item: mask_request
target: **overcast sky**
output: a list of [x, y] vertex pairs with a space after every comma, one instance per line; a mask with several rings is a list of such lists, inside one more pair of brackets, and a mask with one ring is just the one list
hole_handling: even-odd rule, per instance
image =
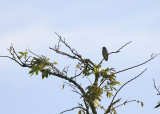
[[[60, 56], [59, 56], [48, 48], [50, 46], [54, 46], [57, 42], [57, 37], [54, 32], [56, 32], [65, 38], [67, 43], [74, 48], [85, 58], [89, 58], [97, 64], [102, 58], [101, 52], [103, 46], [107, 47], [109, 52], [115, 51], [127, 42], [132, 41], [132, 43], [123, 49], [120, 53], [109, 56], [109, 61], [103, 63], [103, 68], [110, 67], [114, 67], [117, 71], [143, 62], [150, 58], [152, 53], [160, 53], [160, 1], [158, 0], [77, 0], [26, 0], [28, 1], [20, 0], [0, 0], [0, 55], [8, 55], [7, 49], [10, 45], [12, 43], [17, 51], [23, 51], [26, 49], [31, 49], [36, 53], [41, 55], [43, 54], [58, 62], [58, 67], [61, 69], [67, 65], [71, 65], [74, 69], [74, 60]], [[58, 114], [62, 111], [77, 106], [77, 102], [81, 103], [82, 101], [79, 96], [71, 92], [71, 89], [67, 87], [62, 91], [62, 80], [54, 77], [50, 77], [47, 79], [42, 80], [40, 75], [30, 77], [27, 68], [22, 68], [12, 61], [1, 57], [0, 62], [1, 75], [0, 76], [0, 108], [1, 106], [0, 114]], [[118, 114], [160, 114], [160, 109], [155, 109], [153, 108], [160, 99], [153, 87], [153, 77], [156, 81], [157, 85], [160, 84], [160, 57], [158, 57], [149, 63], [141, 67], [117, 75], [118, 80], [123, 84], [123, 83], [137, 75], [146, 68], [149, 68], [141, 77], [135, 80], [122, 89], [117, 98], [123, 98], [123, 101], [136, 99], [144, 102], [144, 106], [142, 109], [139, 103], [131, 103], [125, 106], [118, 108]], [[78, 113], [78, 110], [77, 110], [65, 114], [73, 114]], [[66, 50], [62, 45], [61, 49]]]

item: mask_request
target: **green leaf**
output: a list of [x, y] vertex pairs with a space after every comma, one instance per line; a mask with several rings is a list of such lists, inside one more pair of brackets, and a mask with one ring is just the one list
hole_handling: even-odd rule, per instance
[[76, 65], [76, 68], [80, 69], [80, 66], [78, 65]]
[[114, 89], [116, 91], [118, 90], [114, 87], [111, 88]]
[[55, 62], [52, 64], [56, 65], [59, 63]]
[[81, 114], [81, 110], [80, 111], [79, 109], [78, 114]]
[[100, 101], [102, 100], [98, 97], [97, 99]]
[[63, 90], [65, 85], [63, 83], [62, 90]]
[[12, 46], [10, 46], [10, 54], [12, 50]]
[[21, 55], [25, 54], [22, 52], [17, 52], [20, 53]]
[[94, 66], [94, 71], [97, 72], [99, 72], [99, 68], [95, 67]]
[[29, 71], [29, 74], [31, 74], [31, 77], [34, 73], [34, 70], [33, 69]]
[[118, 85], [122, 85], [122, 83], [118, 82], [117, 83]]
[[113, 94], [109, 92], [108, 93], [109, 99], [112, 95], [113, 97]]
[[97, 67], [100, 68], [102, 66], [100, 65]]
[[142, 101], [141, 104], [142, 108], [144, 105]]
[[34, 59], [32, 59], [31, 61], [31, 65], [33, 63]]
[[18, 56], [18, 59], [20, 59], [24, 56]]
[[42, 75], [42, 79], [47, 78], [48, 78], [48, 73], [43, 72]]
[[36, 70], [35, 75], [38, 75], [38, 70]]
[[83, 114], [85, 114], [85, 112], [86, 111], [82, 110]]

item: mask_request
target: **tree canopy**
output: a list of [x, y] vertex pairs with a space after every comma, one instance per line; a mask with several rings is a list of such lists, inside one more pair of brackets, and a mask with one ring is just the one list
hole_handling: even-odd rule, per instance
[[[62, 88], [66, 85], [71, 87], [73, 92], [77, 93], [82, 100], [83, 98], [83, 103], [78, 103], [76, 107], [72, 107], [72, 108], [61, 112], [60, 114], [77, 109], [78, 109], [78, 114], [91, 114], [89, 113], [98, 114], [97, 109], [100, 109], [104, 111], [104, 114], [110, 113], [117, 114], [116, 109], [121, 106], [127, 104], [131, 102], [135, 102], [140, 103], [143, 108], [143, 104], [144, 105], [142, 101], [136, 100], [126, 100], [125, 102], [121, 102], [122, 98], [117, 98], [117, 95], [121, 90], [126, 85], [142, 75], [147, 69], [147, 68], [140, 72], [139, 74], [122, 85], [117, 79], [116, 76], [118, 74], [135, 68], [143, 65], [149, 62], [159, 55], [160, 54], [153, 55], [147, 60], [139, 64], [118, 71], [117, 72], [115, 68], [110, 68], [109, 66], [105, 66], [104, 70], [103, 68], [102, 70], [102, 63], [107, 61], [104, 61], [104, 57], [98, 64], [94, 63], [91, 59], [87, 58], [85, 58], [73, 48], [68, 45], [64, 38], [63, 38], [59, 35], [56, 33], [58, 37], [58, 44], [53, 47], [49, 47], [49, 49], [63, 56], [65, 56], [71, 58], [70, 60], [75, 60], [77, 61], [77, 65], [75, 66], [76, 70], [75, 75], [68, 75], [68, 71], [69, 67], [65, 67], [62, 71], [55, 66], [59, 63], [56, 61], [52, 61], [51, 63], [50, 59], [43, 55], [39, 55], [35, 53], [28, 49], [24, 52], [17, 52], [12, 44], [8, 50], [10, 54], [10, 56], [0, 56], [1, 57], [5, 57], [10, 59], [14, 61], [22, 67], [26, 67], [29, 68], [29, 73], [31, 76], [35, 74], [36, 75], [41, 74], [42, 78], [42, 79], [47, 78], [49, 78], [49, 76], [54, 76], [62, 79], [65, 80], [65, 81]], [[78, 78], [82, 78], [82, 79], [86, 78], [91, 82], [85, 87], [86, 88], [82, 87], [82, 83], [77, 82]], [[112, 54], [116, 54], [120, 52], [125, 47], [132, 42], [130, 41], [122, 46], [116, 51], [108, 53], [107, 57], [108, 57]], [[111, 101], [108, 106], [104, 106], [102, 105], [103, 99], [102, 94], [103, 96], [104, 94], [107, 99], [111, 99]], [[67, 48], [71, 51], [69, 52], [65, 52], [62, 50], [60, 50], [60, 44], [62, 44]], [[87, 77], [90, 77], [94, 78], [94, 81], [92, 81]], [[158, 92], [160, 91], [155, 86], [155, 87]], [[119, 87], [118, 89], [116, 88]], [[155, 81], [154, 84], [155, 85]]]

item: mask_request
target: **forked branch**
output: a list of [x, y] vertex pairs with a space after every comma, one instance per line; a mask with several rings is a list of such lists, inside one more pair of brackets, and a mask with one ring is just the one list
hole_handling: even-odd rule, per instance
[[[57, 45], [56, 44], [54, 48], [49, 47], [50, 49], [55, 51], [56, 53], [67, 56], [73, 59], [78, 59], [76, 60], [82, 61], [82, 56], [79, 54], [78, 53], [75, 49], [72, 49], [65, 41], [65, 37], [64, 39], [59, 35], [56, 33], [54, 33], [58, 36], [59, 40], [59, 41]], [[62, 43], [70, 50], [73, 55], [67, 53], [59, 50], [60, 46], [60, 43]]]
[[129, 44], [133, 42], [131, 41], [127, 43], [120, 48], [116, 51], [114, 52], [110, 52], [108, 55], [115, 53], [119, 53], [121, 49], [128, 45]]

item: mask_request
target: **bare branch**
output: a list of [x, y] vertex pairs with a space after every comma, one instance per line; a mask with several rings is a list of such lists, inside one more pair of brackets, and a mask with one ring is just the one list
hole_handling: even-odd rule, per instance
[[75, 87], [76, 85], [76, 89], [77, 88], [81, 91], [82, 95], [85, 95], [85, 92], [83, 88], [76, 82], [71, 78], [64, 76], [60, 74], [49, 72], [52, 74], [50, 75], [56, 76], [60, 78], [68, 81], [74, 85]]
[[77, 75], [75, 74], [76, 75], [70, 78], [75, 78], [81, 75], [85, 69], [83, 70], [78, 74]]
[[111, 107], [113, 103], [115, 98], [121, 89], [130, 82], [134, 80], [143, 74], [147, 69], [147, 67], [145, 70], [140, 73], [140, 74], [128, 81], [119, 88], [113, 97], [111, 102], [109, 106], [110, 107]]
[[[65, 41], [65, 39], [62, 39], [62, 37], [56, 33], [54, 33], [58, 36], [59, 40], [58, 45], [57, 45], [53, 48], [49, 47], [50, 49], [55, 51], [56, 53], [67, 56], [73, 59], [76, 59], [82, 61], [81, 55], [79, 54], [78, 53], [76, 50], [71, 48]], [[60, 41], [61, 42], [70, 50], [73, 55], [71, 55], [62, 51], [59, 50], [60, 45]]]
[[157, 54], [153, 57], [152, 57], [148, 60], [140, 64], [127, 68], [123, 70], [121, 70], [117, 72], [113, 73], [115, 74], [119, 74], [118, 73], [126, 71], [134, 68], [138, 67], [147, 63], [153, 59], [160, 54], [160, 53], [158, 54]]
[[16, 62], [21, 66], [24, 66], [14, 58], [7, 56], [0, 56], [1, 57], [8, 58], [15, 61]]
[[25, 65], [27, 62], [31, 62], [28, 60], [33, 56], [29, 56], [26, 60], [25, 58]]
[[74, 108], [67, 110], [64, 111], [59, 114], [61, 114], [66, 112], [71, 111], [78, 108], [82, 109], [86, 111], [88, 109], [86, 109], [82, 107], [74, 107]]
[[91, 81], [88, 77], [86, 77], [90, 83], [92, 85], [93, 85]]
[[[11, 43], [10, 49], [7, 49], [11, 55], [13, 57], [7, 56], [0, 56], [1, 57], [8, 58], [14, 61], [20, 65], [20, 66], [25, 67], [25, 64], [20, 60], [18, 55], [15, 50], [12, 44]], [[18, 59], [19, 60], [16, 59], [17, 57]]]
[[125, 102], [114, 107], [114, 109], [126, 104], [132, 102], [139, 102], [136, 100], [131, 100], [129, 101], [125, 101]]
[[154, 85], [153, 85], [156, 90], [157, 90], [158, 94], [156, 95], [160, 95], [160, 90], [156, 87], [155, 80], [153, 78]]
[[[19, 60], [19, 57], [13, 46], [12, 47], [13, 53], [10, 52], [10, 53], [13, 57], [14, 59], [15, 57], [15, 61], [17, 57], [18, 59], [23, 66], [24, 64], [21, 60], [20, 58]], [[16, 58], [15, 56], [16, 54]]]
[[8, 58], [12, 60], [14, 60], [14, 58], [7, 56], [0, 56], [1, 57]]
[[30, 50], [28, 49], [29, 52], [34, 55], [40, 58], [41, 58], [41, 57]]
[[71, 84], [67, 82], [63, 82], [63, 83], [68, 85], [69, 86], [73, 89], [72, 91], [78, 94], [82, 97], [82, 94], [78, 92], [76, 88], [78, 88], [76, 86]]
[[[83, 59], [82, 60], [82, 56], [74, 49], [69, 46], [65, 41], [65, 39], [62, 39], [62, 37], [56, 33], [54, 33], [58, 36], [59, 40], [58, 45], [57, 45], [53, 48], [49, 47], [49, 49], [54, 50], [56, 53], [67, 56], [68, 57], [74, 59], [76, 59], [84, 64], [86, 64], [85, 61], [86, 60], [87, 60], [87, 59]], [[60, 41], [61, 42], [70, 50], [73, 55], [67, 53], [59, 50], [60, 45]], [[91, 63], [87, 65], [89, 65], [89, 66], [93, 71], [93, 67], [91, 65], [95, 66], [94, 65], [92, 61], [88, 59], [88, 60], [88, 63]]]
[[70, 65], [66, 67], [64, 67], [63, 71], [62, 69], [62, 74], [66, 76], [67, 76], [69, 67]]
[[133, 41], [131, 41], [127, 43], [117, 50], [117, 51], [109, 53], [108, 55], [115, 53], [119, 53], [122, 48], [123, 48], [132, 42]]
[[74, 92], [78, 94], [82, 97], [82, 94], [80, 93], [76, 90], [71, 90]]
[[71, 84], [67, 82], [62, 82], [65, 84], [66, 84], [74, 89], [77, 88], [76, 86]]

